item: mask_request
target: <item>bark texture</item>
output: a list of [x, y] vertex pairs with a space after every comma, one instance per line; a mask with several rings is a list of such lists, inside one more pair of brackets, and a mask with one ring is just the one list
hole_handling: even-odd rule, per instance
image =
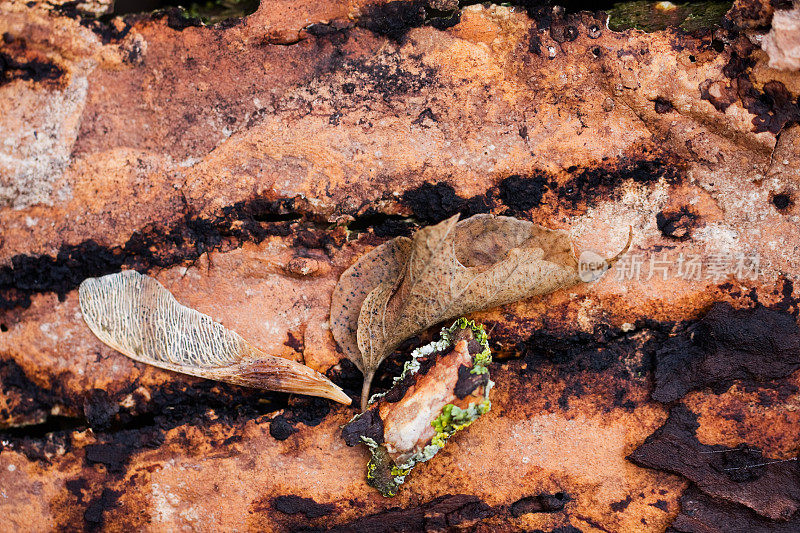
[[[0, 433], [0, 530], [324, 529], [406, 531], [429, 530], [662, 531], [795, 530], [798, 519], [798, 280], [800, 269], [800, 77], [796, 70], [774, 70], [756, 35], [767, 33], [774, 10], [770, 2], [736, 2], [721, 29], [693, 32], [609, 32], [602, 16], [536, 7], [468, 6], [445, 17], [422, 1], [266, 1], [255, 14], [207, 28], [174, 12], [97, 21], [68, 2], [0, 2]], [[569, 232], [578, 247], [607, 257], [622, 248], [632, 224], [635, 263], [619, 264], [600, 281], [472, 315], [487, 326], [495, 355], [493, 409], [414, 473], [395, 500], [385, 500], [364, 482], [365, 451], [345, 446], [339, 430], [357, 411], [322, 400], [259, 392], [170, 373], [129, 360], [97, 341], [81, 319], [76, 286], [84, 279], [132, 267], [156, 277], [180, 302], [217, 320], [269, 354], [302, 361], [356, 395], [361, 376], [334, 344], [329, 325], [330, 298], [339, 275], [365, 252], [394, 237], [456, 214], [503, 213]], [[761, 272], [756, 280], [714, 270], [715, 257], [759, 257]], [[386, 389], [412, 347], [430, 340], [422, 335], [388, 358], [375, 378], [374, 391]], [[678, 257], [702, 256], [704, 269], [695, 280], [675, 275]], [[649, 268], [671, 260], [669, 276]]]

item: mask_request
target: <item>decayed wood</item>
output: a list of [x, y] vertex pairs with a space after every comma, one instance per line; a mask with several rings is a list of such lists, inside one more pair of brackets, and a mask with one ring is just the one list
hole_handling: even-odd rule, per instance
[[[783, 527], [797, 521], [794, 486], [763, 481], [796, 478], [798, 378], [789, 340], [797, 338], [798, 96], [797, 72], [773, 70], [755, 37], [772, 18], [773, 6], [738, 1], [725, 28], [709, 32], [610, 32], [598, 16], [493, 6], [467, 6], [454, 18], [427, 22], [422, 2], [272, 2], [241, 22], [213, 27], [192, 26], [172, 15], [133, 17], [102, 23], [79, 18], [72, 10], [13, 0], [0, 4], [0, 132], [0, 422], [2, 429], [0, 521], [5, 529], [215, 529], [288, 530], [294, 527], [521, 530], [659, 530], [674, 527]], [[304, 363], [356, 396], [362, 377], [338, 349], [330, 330], [330, 298], [341, 273], [380, 244], [455, 215], [507, 214], [568, 233], [578, 252], [622, 249], [628, 224], [635, 234], [629, 257], [597, 282], [473, 315], [487, 327], [495, 354], [493, 408], [432, 460], [418, 466], [395, 501], [386, 502], [364, 483], [364, 451], [347, 447], [338, 435], [356, 409], [278, 393], [261, 393], [187, 377], [130, 361], [97, 341], [81, 319], [77, 287], [84, 279], [133, 268], [154, 276], [182, 303], [220, 322], [269, 354]], [[387, 359], [375, 379], [375, 391], [387, 388], [407, 352], [429, 340], [424, 334]], [[759, 259], [759, 275], [720, 271], [724, 257]], [[703, 270], [688, 276], [685, 266], [699, 257]], [[764, 505], [773, 489], [780, 505]]]

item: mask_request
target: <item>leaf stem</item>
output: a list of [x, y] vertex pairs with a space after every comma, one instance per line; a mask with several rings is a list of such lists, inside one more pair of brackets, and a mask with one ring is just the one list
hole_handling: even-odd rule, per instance
[[361, 403], [361, 407], [362, 411], [366, 410], [368, 402], [370, 395], [370, 391], [371, 383], [375, 374], [374, 370], [364, 373], [364, 379], [362, 388]]
[[607, 265], [607, 269], [610, 269], [629, 249], [632, 242], [633, 233], [631, 224], [629, 226], [629, 233], [628, 237], [627, 242], [624, 248], [612, 258], [606, 260]]

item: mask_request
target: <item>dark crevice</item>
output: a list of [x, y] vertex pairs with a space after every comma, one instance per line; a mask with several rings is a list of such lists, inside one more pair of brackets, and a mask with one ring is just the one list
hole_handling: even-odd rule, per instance
[[303, 218], [303, 214], [299, 213], [262, 213], [253, 215], [253, 218], [255, 221], [267, 223], [282, 222], [286, 222], [298, 220]]
[[372, 229], [376, 236], [382, 237], [409, 236], [412, 232], [414, 225], [414, 218], [405, 216], [385, 214], [371, 209], [363, 214], [356, 217], [347, 227], [349, 231], [357, 234], [365, 232]]
[[183, 217], [169, 226], [152, 225], [134, 233], [124, 245], [116, 247], [101, 246], [91, 239], [76, 245], [63, 245], [55, 257], [47, 255], [16, 255], [11, 258], [11, 264], [0, 268], [0, 310], [30, 307], [32, 295], [53, 292], [63, 301], [67, 293], [76, 288], [84, 279], [113, 273], [123, 269], [134, 269], [144, 272], [193, 262], [208, 251], [234, 249], [246, 242], [260, 243], [270, 235], [288, 236], [304, 216], [296, 210], [292, 199], [273, 201], [257, 198], [252, 200], [239, 202], [222, 210], [222, 215], [212, 218], [197, 217], [187, 210]]
[[70, 433], [74, 431], [84, 431], [88, 426], [86, 419], [82, 417], [75, 417], [56, 415], [48, 415], [43, 422], [0, 429], [0, 440], [16, 440], [25, 438], [32, 439], [44, 439], [48, 434], [55, 433]]
[[[13, 419], [39, 420], [43, 422], [0, 429], [0, 440], [7, 441], [7, 448], [17, 450], [33, 461], [49, 461], [57, 450], [70, 451], [73, 433], [91, 428], [97, 440], [88, 458], [90, 462], [103, 464], [116, 471], [123, 470], [131, 454], [138, 448], [160, 446], [166, 431], [184, 425], [204, 427], [213, 422], [237, 427], [246, 422], [282, 410], [284, 418], [294, 430], [298, 424], [316, 426], [330, 413], [331, 407], [327, 400], [245, 388], [209, 380], [198, 380], [187, 383], [180, 378], [159, 387], [150, 387], [146, 393], [138, 392], [139, 384], [134, 381], [114, 394], [95, 388], [81, 395], [36, 386], [13, 360], [0, 361], [0, 388], [12, 407], [12, 413], [3, 412], [3, 416]], [[342, 376], [330, 371], [328, 377], [344, 385]], [[71, 415], [51, 415], [56, 408]], [[134, 405], [122, 408], [123, 399]]]

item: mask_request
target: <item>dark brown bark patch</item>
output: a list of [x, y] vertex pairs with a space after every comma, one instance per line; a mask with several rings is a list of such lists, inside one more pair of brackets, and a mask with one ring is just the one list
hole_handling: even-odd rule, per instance
[[704, 318], [686, 329], [683, 333], [669, 339], [656, 353], [655, 388], [651, 397], [660, 402], [669, 402], [679, 399], [692, 390], [710, 386], [717, 393], [725, 391], [737, 380], [762, 382], [787, 376], [800, 367], [800, 330], [794, 318], [787, 313], [760, 306], [750, 309], [737, 310], [726, 303], [716, 303]]
[[758, 449], [746, 446], [732, 449], [717, 445], [711, 446], [701, 444], [695, 434], [698, 427], [697, 416], [683, 405], [678, 405], [672, 409], [666, 423], [649, 437], [628, 458], [638, 465], [663, 470], [684, 476], [693, 482], [706, 494], [748, 507], [760, 515], [773, 520], [789, 520], [800, 506], [800, 471], [797, 460], [777, 461], [764, 458]]

